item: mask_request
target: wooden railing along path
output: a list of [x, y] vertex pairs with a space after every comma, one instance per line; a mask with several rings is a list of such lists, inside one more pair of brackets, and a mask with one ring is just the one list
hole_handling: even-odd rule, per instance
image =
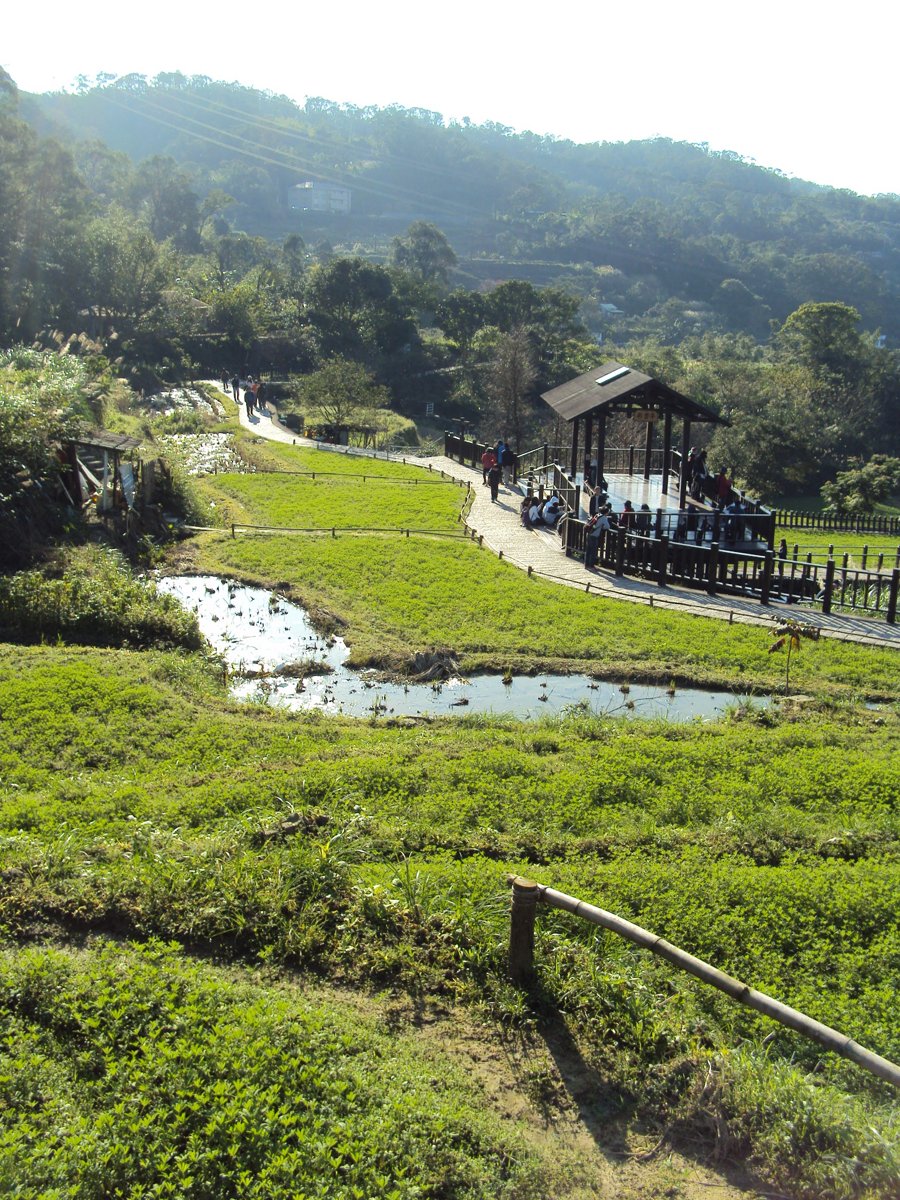
[[618, 916], [568, 895], [519, 876], [510, 876], [512, 899], [509, 950], [509, 973], [514, 982], [526, 985], [534, 976], [534, 936], [537, 905], [543, 903], [570, 913], [612, 932], [664, 958], [674, 966], [691, 974], [736, 1000], [815, 1041], [900, 1089], [900, 1067], [879, 1055], [863, 1047], [847, 1036], [774, 999], [710, 965], [645, 929]]
[[[616, 576], [635, 576], [658, 583], [662, 587], [669, 582], [706, 591], [710, 595], [722, 593], [757, 599], [763, 606], [775, 601], [819, 606], [826, 616], [835, 609], [882, 617], [890, 624], [896, 623], [900, 590], [900, 567], [890, 571], [850, 568], [846, 554], [840, 564], [832, 557], [816, 563], [810, 554], [800, 560], [795, 546], [793, 557], [780, 557], [770, 550], [731, 548], [717, 541], [684, 541], [665, 532], [667, 519], [674, 521], [677, 532], [683, 514], [656, 512], [656, 526], [651, 534], [618, 529], [604, 535], [598, 545], [597, 566], [614, 572]], [[564, 552], [571, 558], [585, 554], [586, 524], [570, 516], [562, 530]], [[747, 515], [738, 519], [746, 525]]]

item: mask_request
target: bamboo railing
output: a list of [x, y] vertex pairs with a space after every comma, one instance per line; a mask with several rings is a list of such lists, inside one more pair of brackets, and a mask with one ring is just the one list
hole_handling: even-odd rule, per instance
[[545, 903], [598, 925], [664, 958], [674, 966], [691, 974], [734, 999], [815, 1041], [827, 1049], [846, 1058], [900, 1089], [900, 1067], [857, 1043], [847, 1036], [774, 999], [710, 965], [647, 930], [616, 915], [533, 881], [511, 875], [512, 899], [508, 970], [516, 983], [527, 983], [534, 974], [534, 932], [537, 904]]

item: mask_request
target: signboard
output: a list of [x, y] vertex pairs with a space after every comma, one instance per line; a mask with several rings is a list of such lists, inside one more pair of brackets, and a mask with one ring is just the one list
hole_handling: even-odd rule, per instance
[[658, 420], [660, 414], [654, 410], [644, 409], [642, 410], [637, 410], [631, 414], [634, 420], [647, 422], [654, 422]]

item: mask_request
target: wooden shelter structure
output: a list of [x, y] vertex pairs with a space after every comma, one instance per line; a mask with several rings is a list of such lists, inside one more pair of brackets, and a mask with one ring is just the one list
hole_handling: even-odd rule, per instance
[[[99, 495], [104, 507], [114, 512], [121, 502], [131, 508], [132, 500], [127, 493], [123, 464], [126, 456], [131, 457], [141, 444], [140, 440], [129, 436], [102, 430], [85, 433], [64, 446], [62, 456], [69, 469], [64, 484], [72, 502], [80, 507], [91, 494]], [[130, 478], [134, 480], [134, 472], [130, 471]]]
[[[590, 464], [596, 454], [596, 480], [603, 479], [607, 421], [611, 416], [622, 415], [646, 422], [647, 427], [644, 460], [644, 478], [649, 480], [655, 428], [660, 419], [663, 425], [662, 492], [667, 493], [672, 464], [672, 423], [674, 417], [682, 422], [681, 462], [688, 460], [692, 423], [728, 423], [711, 409], [684, 396], [660, 381], [616, 361], [609, 361], [541, 395], [558, 416], [572, 425], [570, 474], [575, 479], [579, 468], [579, 447], [583, 448], [585, 462]], [[685, 471], [680, 471], [679, 508], [685, 509], [687, 482]]]

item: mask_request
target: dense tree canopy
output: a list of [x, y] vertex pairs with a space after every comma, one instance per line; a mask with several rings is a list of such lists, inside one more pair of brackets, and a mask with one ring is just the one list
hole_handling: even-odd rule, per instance
[[[519, 441], [542, 438], [547, 414], [539, 393], [613, 355], [719, 409], [731, 424], [716, 433], [710, 449], [744, 482], [764, 494], [812, 489], [876, 455], [900, 453], [900, 370], [892, 339], [900, 335], [900, 199], [859, 197], [789, 180], [725, 154], [667, 141], [586, 146], [514, 132], [496, 124], [445, 123], [439, 115], [418, 110], [357, 108], [312, 99], [302, 109], [283, 97], [177, 75], [86, 82], [77, 94], [22, 98], [9, 78], [0, 76], [0, 337], [7, 343], [88, 331], [136, 382], [220, 369], [222, 362], [257, 371], [312, 373], [335, 359], [356, 364], [387, 389], [396, 408], [415, 416], [432, 400], [445, 416], [462, 412], [492, 438], [497, 423], [512, 425]], [[351, 212], [338, 214], [292, 208], [292, 187], [309, 179], [350, 189]]]

